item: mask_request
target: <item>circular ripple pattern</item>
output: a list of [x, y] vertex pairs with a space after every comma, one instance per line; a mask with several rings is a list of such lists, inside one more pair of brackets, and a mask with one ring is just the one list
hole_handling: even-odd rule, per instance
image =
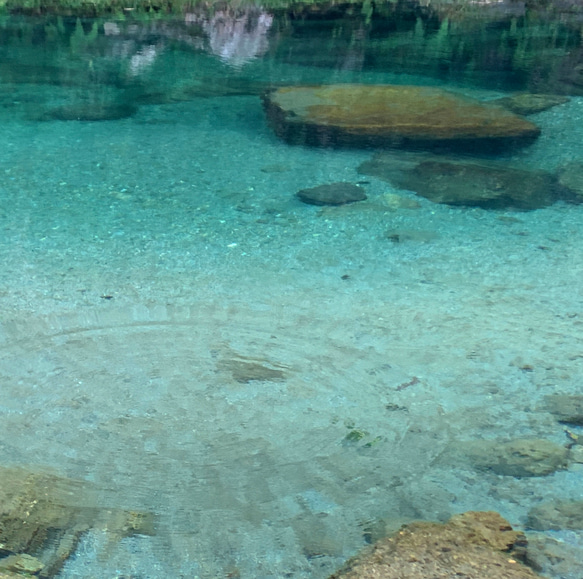
[[[434, 303], [338, 303], [338, 297], [328, 309], [299, 300], [279, 306], [206, 303], [184, 308], [162, 306], [108, 307], [0, 325], [0, 463], [48, 466], [65, 475], [96, 483], [103, 506], [154, 511], [158, 516], [157, 535], [108, 546], [108, 562], [95, 558], [101, 547], [99, 536], [87, 537], [76, 559], [68, 564], [63, 578], [92, 576], [100, 579], [122, 573], [150, 578], [185, 577], [216, 578], [230, 573], [245, 578], [294, 576], [315, 579], [327, 576], [359, 548], [381, 519], [436, 518], [467, 499], [472, 509], [479, 494], [488, 495], [489, 482], [470, 475], [463, 486], [454, 465], [436, 462], [451, 442], [483, 437], [484, 431], [499, 436], [546, 436], [547, 422], [535, 423], [522, 395], [532, 379], [539, 385], [541, 396], [573, 370], [580, 343], [573, 334], [570, 319], [561, 320], [540, 309], [531, 315], [546, 332], [533, 333], [531, 325], [520, 324], [502, 308], [436, 308]], [[490, 498], [485, 506], [490, 509], [509, 508]], [[535, 371], [524, 371], [524, 352]], [[529, 506], [524, 502], [515, 516], [523, 516]], [[552, 349], [554, 365], [544, 365]]]
[[313, 559], [325, 575], [362, 543], [361, 521], [374, 517], [378, 508], [373, 494], [385, 488], [384, 507], [399, 510], [401, 498], [389, 489], [422, 469], [433, 456], [432, 452], [412, 458], [401, 440], [409, 425], [406, 412], [393, 412], [389, 421], [381, 386], [405, 380], [402, 372], [389, 364], [385, 356], [341, 330], [331, 321], [318, 323], [298, 317], [289, 325], [270, 313], [205, 305], [199, 308], [137, 307], [5, 324], [0, 329], [0, 374], [4, 395], [0, 408], [3, 432], [1, 454], [4, 463], [49, 465], [68, 475], [97, 483], [102, 490], [104, 505], [152, 510], [160, 515], [157, 555], [176, 571], [187, 561], [205, 561], [198, 575], [215, 577], [227, 571], [234, 552], [247, 552], [247, 572], [240, 564], [242, 576], [258, 576], [257, 560], [266, 549], [276, 559], [268, 564], [274, 573], [298, 566], [314, 577]]

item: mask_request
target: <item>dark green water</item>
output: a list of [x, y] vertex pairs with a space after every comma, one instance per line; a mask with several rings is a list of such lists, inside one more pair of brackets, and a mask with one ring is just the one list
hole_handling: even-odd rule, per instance
[[[581, 18], [576, 6], [533, 11], [506, 1], [463, 9], [396, 2], [391, 4], [279, 9], [193, 10], [171, 16], [134, 13], [99, 18], [20, 14], [4, 15], [0, 30], [0, 465], [52, 472], [93, 485], [92, 506], [147, 511], [156, 515], [155, 535], [112, 536], [98, 526], [84, 535], [59, 577], [210, 578], [325, 578], [372, 539], [412, 519], [441, 520], [466, 510], [496, 510], [526, 534], [533, 547], [531, 561], [551, 577], [580, 578], [583, 571], [581, 520], [532, 522], [535, 506], [581, 498], [582, 469], [576, 446], [556, 468], [543, 473], [532, 456], [526, 470], [506, 470], [474, 445], [537, 439], [551, 442], [559, 456], [580, 428], [571, 420], [564, 425], [549, 399], [558, 394], [580, 396], [581, 367], [583, 123]], [[532, 144], [493, 150], [403, 150], [380, 146], [317, 146], [278, 139], [264, 111], [262, 96], [283, 86], [343, 84], [436, 86], [485, 103], [524, 92], [563, 98], [524, 117], [541, 129]], [[368, 199], [336, 207], [305, 204], [295, 195], [298, 191], [337, 182], [357, 183]], [[462, 190], [462, 202], [435, 198]]]

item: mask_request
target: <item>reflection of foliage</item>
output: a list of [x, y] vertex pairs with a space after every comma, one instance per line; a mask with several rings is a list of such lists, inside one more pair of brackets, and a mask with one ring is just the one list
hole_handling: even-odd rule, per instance
[[[344, 0], [340, 3], [307, 1], [300, 4], [286, 0], [259, 0], [264, 10], [244, 10], [249, 2], [231, 0], [227, 11], [224, 0], [205, 0], [204, 5], [196, 0], [74, 0], [0, 0], [5, 12], [0, 15], [0, 45], [24, 48], [43, 44], [67, 54], [80, 57], [87, 80], [110, 78], [115, 87], [126, 81], [123, 68], [132, 57], [132, 71], [142, 74], [166, 47], [180, 45], [192, 50], [210, 50], [232, 64], [240, 64], [258, 56], [293, 65], [321, 66], [336, 70], [365, 71], [420, 75], [446, 81], [458, 81], [507, 90], [554, 90], [558, 82], [567, 82], [566, 92], [583, 90], [583, 54], [580, 28], [567, 17], [558, 18], [552, 0], [526, 8], [520, 3], [483, 5], [464, 0], [387, 0], [383, 2]], [[72, 83], [79, 72], [79, 61], [65, 62], [68, 73], [58, 72], [59, 83]], [[30, 61], [28, 71], [35, 69], [40, 82], [51, 74], [47, 63]], [[8, 77], [16, 81], [26, 72], [6, 63]], [[108, 24], [119, 29], [115, 39], [104, 30]], [[269, 22], [260, 23], [253, 13], [269, 16]], [[36, 14], [32, 21], [18, 13]], [[570, 6], [569, 0], [561, 0], [564, 6]], [[99, 12], [101, 18], [91, 17]]]
[[[352, 5], [361, 7], [362, 13], [368, 21], [374, 12], [379, 15], [396, 4], [402, 4], [404, 0], [382, 0], [375, 2], [371, 0], [210, 0], [0, 0], [0, 10], [10, 13], [51, 14], [90, 16], [122, 15], [131, 12], [134, 17], [138, 15], [174, 14], [199, 9], [238, 9], [253, 8], [293, 10], [304, 7], [316, 8], [324, 12], [330, 8], [340, 8]], [[427, 6], [444, 17], [455, 19], [483, 18], [485, 13], [492, 9], [492, 5], [474, 0], [406, 0], [410, 5], [416, 2], [421, 6]], [[578, 0], [526, 0], [525, 4], [528, 9], [545, 11], [546, 13], [559, 12], [583, 13], [583, 8]], [[507, 7], [504, 1], [501, 9], [497, 8], [498, 13], [511, 5], [511, 1]]]
[[[421, 75], [447, 81], [468, 82], [505, 90], [548, 90], [563, 59], [581, 44], [580, 27], [543, 10], [509, 9], [494, 10], [466, 3], [465, 10], [455, 3], [443, 5], [433, 1], [422, 3], [401, 2], [375, 5], [373, 13], [359, 14], [356, 9], [330, 10], [327, 21], [317, 9], [296, 9], [286, 21], [280, 19], [276, 25], [281, 31], [281, 44], [272, 51], [281, 59], [294, 64], [307, 64], [333, 68], [347, 68], [346, 63], [360, 62], [359, 70], [380, 71], [391, 73]], [[326, 49], [316, 62], [314, 57], [316, 45], [320, 48], [325, 44]], [[361, 39], [358, 47], [354, 43], [355, 34]], [[357, 50], [362, 52], [359, 59], [354, 57]], [[302, 42], [293, 43], [298, 37]]]
[[91, 24], [91, 28], [86, 32], [82, 24], [80, 19], [77, 19], [74, 33], [70, 36], [70, 45], [72, 52], [77, 53], [81, 51], [88, 46], [94, 43], [98, 36], [98, 25], [96, 21]]

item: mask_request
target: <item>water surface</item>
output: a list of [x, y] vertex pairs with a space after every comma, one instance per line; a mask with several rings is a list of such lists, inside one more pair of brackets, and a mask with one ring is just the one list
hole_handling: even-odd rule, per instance
[[[107, 541], [104, 531], [88, 532], [60, 577], [325, 578], [380, 532], [412, 519], [442, 520], [464, 510], [496, 510], [521, 529], [531, 508], [542, 501], [580, 498], [581, 470], [576, 462], [548, 476], [506, 477], [448, 457], [464, 441], [538, 438], [565, 445], [564, 427], [544, 408], [544, 396], [556, 393], [578, 394], [581, 377], [581, 205], [562, 201], [530, 211], [437, 204], [394, 183], [357, 170], [380, 151], [406, 162], [419, 153], [290, 145], [276, 138], [266, 119], [260, 95], [282, 86], [341, 83], [438, 86], [485, 101], [524, 91], [567, 96], [565, 103], [529, 116], [543, 131], [533, 146], [469, 159], [557, 174], [582, 160], [583, 116], [579, 14], [535, 12], [498, 2], [467, 12], [398, 3], [376, 8], [358, 5], [330, 8], [191, 10], [171, 16], [132, 14], [99, 18], [20, 14], [5, 15], [0, 32], [0, 322], [0, 464], [45, 469], [97, 485], [100, 506], [156, 512], [156, 535], [125, 538], [101, 553]], [[359, 183], [369, 198], [364, 202], [335, 207], [310, 206], [296, 198], [297, 190], [340, 181]], [[566, 571], [544, 569], [558, 578], [581, 576], [581, 531], [563, 529], [533, 536], [533, 540], [556, 540], [574, 561]]]

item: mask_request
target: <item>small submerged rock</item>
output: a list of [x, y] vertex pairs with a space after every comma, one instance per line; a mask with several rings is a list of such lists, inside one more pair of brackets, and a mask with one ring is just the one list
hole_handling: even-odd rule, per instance
[[562, 166], [558, 171], [558, 178], [561, 185], [573, 191], [579, 201], [583, 201], [583, 163], [575, 161]]
[[299, 199], [305, 203], [315, 205], [341, 205], [361, 201], [367, 199], [365, 191], [360, 187], [351, 183], [341, 182], [336, 182], [298, 191], [296, 194]]
[[226, 357], [217, 363], [217, 370], [230, 373], [234, 381], [239, 383], [262, 382], [281, 382], [287, 380], [287, 367], [274, 363], [264, 359], [254, 359], [235, 357]]
[[553, 394], [545, 397], [542, 409], [547, 411], [554, 415], [559, 422], [574, 425], [583, 426], [583, 395], [557, 394]]
[[529, 93], [522, 93], [507, 97], [503, 97], [489, 102], [501, 106], [514, 113], [522, 115], [529, 115], [544, 111], [556, 106], [569, 102], [569, 98], [564, 96], [558, 95], [537, 94]]
[[519, 477], [534, 477], [547, 476], [558, 470], [566, 469], [568, 460], [568, 449], [557, 445], [547, 440], [541, 439], [519, 439], [507, 442], [491, 440], [474, 441], [463, 444], [460, 448], [476, 469], [491, 471], [497, 475]]
[[404, 229], [390, 229], [385, 234], [386, 238], [395, 243], [411, 242], [428, 243], [439, 238], [439, 236], [436, 232], [424, 230]]

